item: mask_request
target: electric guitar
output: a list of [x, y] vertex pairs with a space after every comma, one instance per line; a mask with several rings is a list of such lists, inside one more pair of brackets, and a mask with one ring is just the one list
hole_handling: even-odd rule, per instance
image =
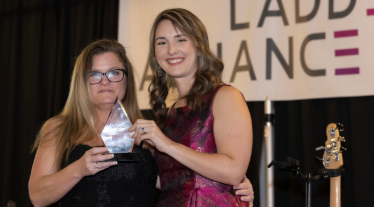
[[326, 169], [321, 174], [325, 177], [330, 177], [330, 207], [340, 207], [341, 205], [340, 193], [341, 185], [341, 174], [345, 170], [340, 168], [343, 166], [343, 159], [342, 150], [345, 150], [345, 148], [341, 147], [341, 142], [345, 142], [345, 138], [339, 135], [339, 131], [343, 131], [344, 129], [342, 124], [330, 123], [326, 129], [327, 139], [324, 147], [318, 147], [316, 150], [324, 149], [323, 159], [322, 157], [323, 164]]

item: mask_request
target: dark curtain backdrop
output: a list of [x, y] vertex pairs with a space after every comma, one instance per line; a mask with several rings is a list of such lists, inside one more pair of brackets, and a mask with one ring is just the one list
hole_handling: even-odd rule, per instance
[[28, 182], [35, 153], [30, 154], [30, 148], [40, 127], [44, 121], [60, 112], [64, 105], [68, 94], [70, 77], [75, 59], [84, 47], [93, 41], [102, 38], [117, 39], [118, 13], [119, 0], [1, 0], [0, 5], [0, 37], [1, 97], [0, 114], [2, 119], [1, 123], [0, 168], [0, 206], [4, 207], [9, 200], [14, 200], [19, 207], [31, 206], [28, 195]]
[[[0, 51], [1, 83], [0, 115], [2, 119], [0, 129], [1, 134], [0, 157], [0, 206], [5, 206], [9, 200], [15, 201], [18, 206], [32, 206], [29, 200], [27, 187], [34, 154], [29, 152], [36, 134], [43, 122], [61, 111], [67, 98], [71, 73], [75, 58], [86, 45], [95, 40], [102, 38], [117, 38], [118, 13], [118, 0], [23, 0], [2, 0], [0, 4]], [[345, 131], [340, 133], [348, 140], [344, 145], [348, 150], [343, 155], [345, 172], [342, 177], [342, 206], [368, 206], [374, 202], [370, 187], [374, 185], [372, 162], [370, 158], [373, 143], [371, 133], [374, 116], [374, 96], [362, 97], [322, 99], [295, 101], [275, 101], [276, 118], [275, 123], [275, 159], [283, 161], [289, 156], [300, 161], [300, 170], [305, 173], [313, 173], [322, 168], [322, 164], [314, 159], [314, 155], [322, 157], [323, 151], [315, 152], [315, 148], [324, 144], [326, 140], [326, 127], [330, 122], [345, 124]], [[299, 177], [292, 177], [289, 172], [275, 170], [275, 206], [305, 206], [305, 180]], [[263, 102], [249, 102], [248, 106], [253, 119], [254, 141], [252, 158], [247, 174], [254, 186], [256, 198], [254, 204], [259, 207], [259, 193], [258, 170], [261, 146], [263, 140], [264, 110]], [[329, 180], [318, 180], [313, 183], [312, 202], [313, 206], [329, 206]], [[148, 117], [152, 117], [150, 111], [143, 111]]]

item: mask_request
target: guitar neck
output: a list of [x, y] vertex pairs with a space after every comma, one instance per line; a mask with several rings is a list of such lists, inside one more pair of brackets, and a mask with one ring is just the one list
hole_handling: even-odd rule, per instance
[[336, 176], [338, 177], [330, 177], [330, 207], [341, 207], [341, 195], [340, 191], [341, 187], [341, 176]]

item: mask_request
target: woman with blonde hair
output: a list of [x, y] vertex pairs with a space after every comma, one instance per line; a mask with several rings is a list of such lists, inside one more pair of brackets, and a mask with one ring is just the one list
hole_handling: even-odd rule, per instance
[[50, 119], [44, 124], [37, 137], [34, 146], [37, 150], [29, 182], [29, 192], [32, 203], [36, 206], [45, 206], [57, 202], [62, 206], [102, 206], [106, 205], [115, 206], [154, 206], [156, 197], [155, 189], [157, 177], [157, 167], [153, 156], [149, 149], [134, 146], [133, 151], [140, 155], [140, 162], [134, 163], [124, 163], [113, 161], [101, 162], [112, 158], [114, 154], [102, 154], [108, 152], [100, 135], [117, 98], [122, 103], [132, 123], [142, 117], [138, 105], [135, 88], [134, 71], [132, 66], [126, 55], [125, 48], [116, 41], [103, 39], [92, 43], [84, 49], [77, 59], [72, 76], [69, 95], [64, 108], [60, 114]]

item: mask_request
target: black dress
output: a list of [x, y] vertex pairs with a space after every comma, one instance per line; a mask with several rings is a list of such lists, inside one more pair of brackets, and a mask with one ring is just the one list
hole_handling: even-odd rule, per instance
[[[133, 152], [138, 153], [140, 157], [140, 162], [133, 163], [123, 162], [118, 162], [118, 165], [111, 167], [91, 176], [87, 176], [83, 178], [58, 202], [59, 206], [68, 207], [82, 206], [102, 207], [106, 206], [115, 207], [125, 207], [129, 206], [134, 207], [138, 206], [141, 207], [155, 206], [156, 202], [156, 191], [155, 187], [158, 173], [157, 166], [154, 158], [150, 151], [141, 147], [135, 146], [134, 145]], [[69, 156], [68, 165], [82, 157], [85, 152], [93, 147], [81, 144], [74, 148]]]

